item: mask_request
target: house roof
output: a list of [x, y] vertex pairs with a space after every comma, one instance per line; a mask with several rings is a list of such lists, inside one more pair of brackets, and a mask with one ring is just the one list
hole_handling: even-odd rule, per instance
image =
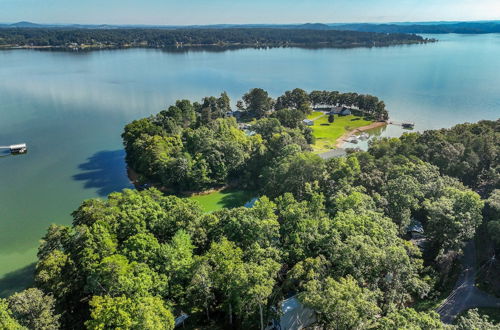
[[346, 155], [347, 153], [345, 149], [341, 148], [336, 148], [338, 149], [333, 149], [323, 153], [319, 154], [319, 157], [326, 160], [326, 159], [342, 157]]

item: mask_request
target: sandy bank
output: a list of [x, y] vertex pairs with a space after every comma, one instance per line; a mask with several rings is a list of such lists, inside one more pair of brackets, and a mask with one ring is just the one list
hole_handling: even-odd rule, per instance
[[385, 122], [375, 122], [369, 125], [360, 127], [349, 131], [345, 133], [340, 137], [336, 140], [335, 147], [337, 148], [341, 148], [347, 138], [353, 134], [373, 129], [380, 127], [386, 126], [387, 122], [383, 121]]

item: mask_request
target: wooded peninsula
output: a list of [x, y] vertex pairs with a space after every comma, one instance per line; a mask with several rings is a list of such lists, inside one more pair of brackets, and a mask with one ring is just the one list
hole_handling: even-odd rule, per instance
[[88, 29], [54, 28], [0, 28], [0, 48], [39, 48], [72, 49], [127, 48], [135, 47], [154, 48], [215, 46], [220, 48], [231, 47], [330, 47], [337, 48], [360, 47], [375, 47], [408, 44], [417, 44], [435, 41], [413, 34], [360, 32], [352, 31], [293, 29], [263, 28], [234, 28], [212, 29], [195, 28], [187, 29], [142, 29], [138, 28], [124, 29]]

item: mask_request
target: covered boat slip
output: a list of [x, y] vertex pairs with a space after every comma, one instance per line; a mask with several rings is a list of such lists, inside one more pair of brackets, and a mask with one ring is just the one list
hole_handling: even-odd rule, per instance
[[27, 144], [25, 143], [19, 143], [21, 144], [16, 144], [8, 146], [0, 146], [0, 149], [6, 149], [10, 150], [10, 153], [13, 154], [22, 154], [27, 152]]

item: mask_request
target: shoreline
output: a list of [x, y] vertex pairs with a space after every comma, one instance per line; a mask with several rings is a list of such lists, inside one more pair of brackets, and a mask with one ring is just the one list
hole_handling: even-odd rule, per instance
[[380, 120], [369, 125], [360, 127], [346, 132], [340, 137], [336, 140], [335, 145], [335, 149], [343, 148], [342, 147], [345, 142], [346, 142], [345, 139], [357, 132], [362, 132], [373, 129], [386, 126], [388, 125], [388, 122], [386, 121], [381, 122]]
[[224, 43], [202, 44], [188, 44], [182, 43], [169, 45], [155, 46], [146, 45], [142, 43], [121, 45], [111, 44], [93, 44], [69, 45], [30, 45], [8, 44], [0, 45], [0, 50], [14, 50], [18, 49], [39, 50], [82, 51], [105, 50], [136, 49], [153, 49], [176, 50], [184, 50], [210, 48], [218, 50], [226, 50], [237, 49], [254, 48], [258, 49], [263, 48], [293, 48], [316, 49], [326, 49], [330, 48], [335, 49], [368, 48], [382, 48], [395, 46], [414, 45], [419, 45], [438, 42], [434, 38], [427, 40], [415, 40], [404, 42], [394, 42], [373, 44], [359, 43], [341, 44], [325, 42], [305, 43], [290, 43], [286, 42], [278, 43]]
[[141, 190], [145, 188], [144, 185], [148, 188], [153, 187], [164, 193], [173, 194], [185, 197], [189, 197], [200, 196], [211, 194], [216, 192], [220, 192], [226, 189], [232, 189], [231, 185], [227, 184], [219, 187], [214, 187], [206, 190], [200, 191], [192, 191], [176, 192], [172, 190], [165, 187], [161, 186], [157, 183], [142, 183], [139, 178], [139, 174], [133, 169], [127, 165], [127, 176], [130, 182], [136, 190]]

